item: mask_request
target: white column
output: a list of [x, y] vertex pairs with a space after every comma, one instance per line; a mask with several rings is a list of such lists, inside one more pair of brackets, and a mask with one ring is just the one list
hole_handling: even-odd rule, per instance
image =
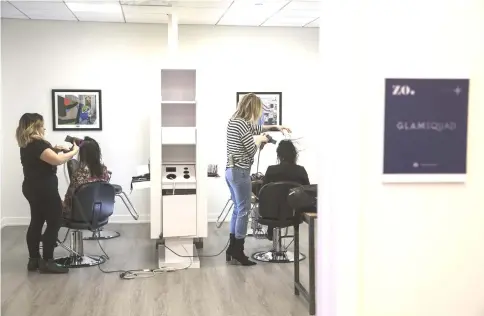
[[168, 51], [171, 58], [175, 58], [178, 51], [179, 34], [178, 33], [178, 18], [177, 14], [169, 14], [168, 17]]
[[[429, 316], [477, 315], [484, 305], [479, 297], [484, 276], [482, 265], [484, 258], [475, 238], [484, 239], [484, 230], [477, 230], [475, 222], [484, 222], [484, 216], [472, 211], [472, 204], [484, 205], [477, 193], [478, 186], [484, 187], [482, 160], [484, 151], [477, 135], [484, 135], [482, 103], [484, 99], [484, 3], [480, 0], [385, 0], [329, 0], [322, 3], [320, 34], [321, 74], [319, 79], [321, 95], [321, 144], [320, 155], [323, 166], [321, 170], [318, 230], [318, 315], [323, 316]], [[469, 136], [469, 180], [465, 187], [450, 185], [383, 185], [381, 181], [383, 148], [384, 78], [471, 78]], [[465, 272], [451, 269], [451, 262], [456, 260], [467, 267]], [[462, 248], [452, 246], [459, 240], [464, 243]], [[465, 281], [459, 280], [458, 273], [466, 275]], [[444, 250], [450, 246], [455, 249], [455, 253]], [[465, 221], [459, 214], [466, 213]]]
[[358, 237], [359, 227], [358, 222], [361, 209], [360, 191], [361, 173], [361, 151], [359, 145], [361, 141], [361, 98], [365, 95], [361, 83], [363, 69], [362, 56], [358, 54], [361, 45], [359, 35], [360, 31], [353, 22], [361, 9], [358, 1], [352, 1], [351, 6], [345, 6], [343, 1], [323, 1], [320, 31], [320, 42], [321, 70], [320, 84], [322, 112], [319, 132], [321, 143], [319, 155], [322, 163], [321, 174], [319, 181], [318, 228], [317, 315], [332, 316], [357, 316], [358, 288]]

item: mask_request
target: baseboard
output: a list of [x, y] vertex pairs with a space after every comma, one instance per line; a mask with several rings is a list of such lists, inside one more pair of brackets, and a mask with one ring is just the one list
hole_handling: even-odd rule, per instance
[[9, 226], [25, 226], [29, 225], [30, 221], [30, 217], [3, 217], [1, 220], [1, 228], [3, 228]]
[[[109, 222], [117, 224], [131, 224], [150, 223], [150, 216], [146, 214], [140, 216], [138, 220], [134, 220], [131, 215], [115, 215], [111, 216]], [[30, 222], [30, 217], [2, 217], [1, 220], [1, 228], [9, 226], [28, 226]]]
[[110, 217], [109, 222], [109, 223], [124, 224], [135, 224], [146, 223], [150, 223], [150, 215], [146, 214], [141, 214], [138, 220], [132, 219], [134, 218], [130, 215], [114, 215]]
[[[109, 222], [116, 224], [131, 224], [150, 223], [150, 215], [146, 214], [141, 214], [138, 220], [134, 220], [131, 215], [115, 215], [111, 216]], [[28, 226], [30, 222], [30, 217], [2, 217], [1, 220], [1, 229], [8, 226]], [[209, 223], [213, 223], [217, 221], [218, 214], [209, 214], [208, 221]], [[231, 219], [228, 216], [225, 222], [227, 222]]]

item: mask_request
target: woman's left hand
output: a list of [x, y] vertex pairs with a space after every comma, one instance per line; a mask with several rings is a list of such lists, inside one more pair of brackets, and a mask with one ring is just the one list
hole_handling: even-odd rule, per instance
[[282, 132], [282, 133], [286, 132], [288, 133], [292, 133], [292, 130], [290, 128], [280, 125], [282, 126], [278, 126], [278, 130]]

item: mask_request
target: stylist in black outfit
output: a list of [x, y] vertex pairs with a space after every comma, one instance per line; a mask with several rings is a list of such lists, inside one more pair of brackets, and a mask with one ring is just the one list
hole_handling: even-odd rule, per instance
[[[61, 147], [53, 147], [44, 138], [45, 131], [43, 118], [40, 114], [32, 113], [26, 113], [20, 119], [16, 132], [16, 137], [20, 150], [20, 157], [23, 168], [24, 178], [22, 189], [24, 195], [30, 204], [31, 220], [26, 236], [30, 259], [27, 267], [30, 272], [38, 270], [42, 273], [67, 273], [68, 269], [58, 266], [53, 259], [53, 255], [62, 219], [62, 202], [58, 190], [57, 166], [65, 163], [79, 152], [79, 148], [74, 143], [71, 151], [64, 153], [60, 151], [69, 149]], [[41, 239], [43, 243], [43, 259], [41, 259], [39, 248]], [[46, 229], [42, 236], [42, 230], [44, 223], [48, 223]]]

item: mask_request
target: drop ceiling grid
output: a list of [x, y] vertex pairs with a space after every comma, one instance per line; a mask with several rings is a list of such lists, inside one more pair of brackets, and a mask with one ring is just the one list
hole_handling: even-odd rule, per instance
[[63, 2], [45, 1], [11, 1], [11, 4], [21, 12], [27, 16], [31, 19], [38, 20], [50, 20], [73, 21], [77, 21], [77, 19], [74, 15], [69, 9]]
[[30, 18], [20, 11], [12, 4], [8, 2], [2, 1], [1, 4], [1, 11], [2, 17], [6, 17], [16, 19], [28, 19]]
[[[178, 12], [180, 24], [195, 24], [257, 26], [277, 26], [318, 27], [319, 4], [321, 0], [189, 0], [179, 0], [173, 3], [171, 7], [159, 7], [167, 1], [153, 0], [97, 0], [81, 1], [85, 5], [89, 6], [95, 9], [75, 9], [81, 0], [46, 0], [27, 1], [13, 0], [6, 2], [2, 1], [2, 17], [21, 19], [29, 18], [34, 19], [110, 22], [145, 23], [168, 23], [167, 14]], [[108, 10], [102, 9], [106, 7], [113, 7]]]

